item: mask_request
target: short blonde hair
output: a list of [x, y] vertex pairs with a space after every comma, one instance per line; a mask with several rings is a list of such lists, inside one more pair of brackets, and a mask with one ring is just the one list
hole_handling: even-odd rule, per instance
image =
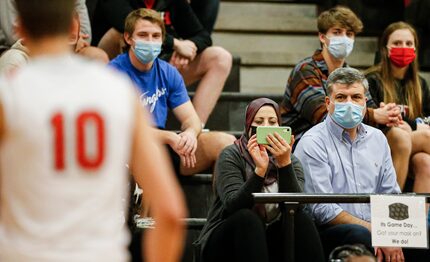
[[[144, 8], [140, 8], [133, 11], [129, 13], [125, 20], [124, 33], [127, 33], [131, 36], [135, 30], [135, 26], [138, 20], [141, 19], [149, 21], [160, 26], [162, 33], [162, 38], [164, 42], [166, 31], [162, 16], [159, 12], [149, 9]], [[126, 43], [127, 47], [129, 46]]]

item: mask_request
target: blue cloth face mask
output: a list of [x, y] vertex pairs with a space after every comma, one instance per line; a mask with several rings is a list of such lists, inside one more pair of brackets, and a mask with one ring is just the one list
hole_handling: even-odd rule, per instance
[[346, 36], [335, 36], [328, 38], [330, 42], [328, 46], [328, 50], [331, 55], [337, 59], [341, 59], [345, 58], [350, 55], [350, 54], [353, 50], [354, 40]]
[[336, 102], [335, 105], [335, 109], [332, 115], [331, 116], [334, 121], [338, 124], [344, 128], [349, 129], [353, 128], [357, 126], [361, 123], [364, 116], [363, 111], [365, 107], [349, 102], [342, 103]]
[[135, 44], [135, 47], [131, 49], [133, 49], [134, 53], [140, 62], [144, 64], [147, 64], [154, 61], [158, 56], [161, 52], [161, 48], [162, 44], [161, 42], [155, 42], [140, 40], [134, 40]]

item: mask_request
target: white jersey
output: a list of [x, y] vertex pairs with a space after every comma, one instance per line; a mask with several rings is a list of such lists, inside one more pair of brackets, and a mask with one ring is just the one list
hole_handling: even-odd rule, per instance
[[124, 222], [124, 213], [128, 205], [128, 178], [125, 165], [130, 157], [134, 117], [135, 93], [129, 80], [105, 66], [70, 56], [53, 58], [45, 57], [36, 59], [8, 79], [0, 79], [0, 98], [4, 111], [5, 132], [0, 147], [0, 261], [125, 261], [129, 259], [127, 249], [129, 234]]

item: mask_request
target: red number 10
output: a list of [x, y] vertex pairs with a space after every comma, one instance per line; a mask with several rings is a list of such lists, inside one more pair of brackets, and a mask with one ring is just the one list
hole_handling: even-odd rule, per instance
[[[96, 112], [82, 112], [76, 119], [75, 125], [76, 129], [76, 158], [79, 165], [85, 169], [96, 169], [101, 165], [104, 159], [104, 149], [105, 144], [104, 124], [102, 117]], [[65, 152], [64, 117], [61, 113], [55, 113], [51, 119], [51, 123], [54, 131], [54, 149], [55, 161], [54, 165], [56, 170], [64, 170], [66, 165], [65, 160]], [[85, 126], [91, 122], [94, 124], [96, 132], [97, 147], [94, 156], [89, 156], [86, 151], [86, 139]]]

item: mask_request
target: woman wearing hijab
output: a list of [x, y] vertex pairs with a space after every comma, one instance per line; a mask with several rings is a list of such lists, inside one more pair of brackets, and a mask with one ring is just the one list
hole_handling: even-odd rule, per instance
[[[245, 130], [241, 137], [232, 145], [225, 148], [219, 158], [215, 167], [214, 182], [215, 200], [209, 212], [208, 221], [202, 231], [199, 238], [196, 242], [197, 250], [197, 256], [202, 262], [221, 261], [244, 261], [249, 262], [284, 261], [281, 255], [289, 243], [285, 243], [286, 231], [282, 226], [282, 213], [278, 204], [255, 204], [251, 193], [264, 192], [301, 192], [304, 184], [303, 171], [299, 160], [291, 154], [294, 137], [289, 145], [279, 134], [267, 136], [268, 145], [258, 145], [256, 139], [256, 127], [261, 126], [279, 126], [281, 120], [277, 103], [267, 98], [260, 98], [251, 102], [246, 109], [246, 117]], [[295, 247], [296, 261], [325, 261], [318, 233], [311, 219], [300, 209], [295, 216]]]

